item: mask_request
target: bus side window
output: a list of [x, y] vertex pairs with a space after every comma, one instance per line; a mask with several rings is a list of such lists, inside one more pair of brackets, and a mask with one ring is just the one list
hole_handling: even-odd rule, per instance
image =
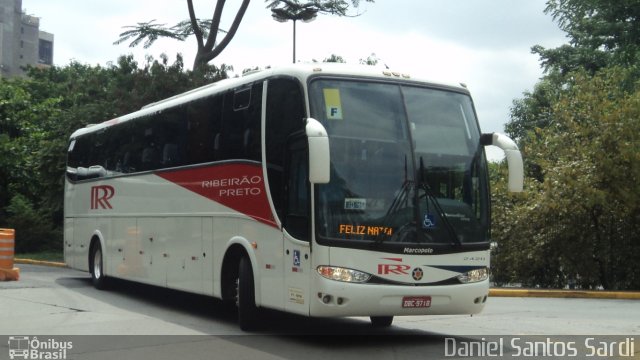
[[216, 137], [219, 141], [222, 125], [222, 115], [223, 93], [206, 98], [197, 100], [187, 105], [187, 117], [188, 121], [187, 130], [187, 137], [186, 164], [197, 164], [221, 160], [220, 146], [216, 146]]
[[251, 105], [252, 91], [251, 87], [247, 87], [234, 92], [233, 101], [233, 107], [234, 111], [239, 111], [247, 109]]
[[287, 142], [291, 135], [304, 130], [305, 104], [301, 84], [293, 78], [278, 78], [269, 80], [267, 94], [265, 137], [267, 172], [269, 183], [269, 191], [278, 217], [283, 220], [285, 203], [284, 183], [285, 175], [284, 171]]
[[103, 165], [105, 163], [103, 142], [96, 143], [97, 135], [94, 133], [81, 136], [72, 141], [74, 145], [69, 144], [67, 175], [70, 180], [77, 181], [107, 176], [107, 172]]
[[162, 156], [162, 160], [161, 160], [163, 167], [170, 167], [180, 165], [180, 156], [178, 150], [178, 144], [172, 143], [165, 143], [163, 146]]
[[290, 235], [299, 240], [310, 241], [310, 193], [308, 152], [307, 139], [304, 133], [294, 137], [288, 147], [288, 151], [285, 195], [286, 193], [286, 214], [284, 223], [284, 227]]
[[241, 159], [242, 138], [241, 125], [244, 121], [241, 117], [244, 113], [241, 111], [235, 112], [234, 107], [234, 92], [227, 92], [224, 96], [222, 115], [222, 128], [218, 138], [218, 146], [219, 160]]
[[87, 154], [86, 150], [83, 145], [84, 140], [82, 136], [71, 140], [69, 145], [67, 157], [67, 169], [66, 173], [69, 179], [72, 181], [80, 180], [78, 178], [77, 169], [82, 166], [83, 162], [82, 156]]
[[216, 143], [219, 148], [218, 150], [221, 154], [221, 160], [227, 160], [236, 159], [260, 161], [261, 157], [260, 134], [262, 87], [262, 83], [257, 83], [252, 86], [228, 92], [224, 95], [222, 130], [220, 134], [216, 135]]
[[155, 163], [155, 168], [165, 168], [185, 165], [185, 156], [184, 156], [186, 144], [187, 123], [185, 119], [187, 113], [185, 106], [180, 106], [168, 110], [161, 114], [157, 121], [156, 132], [154, 138], [156, 145], [155, 149], [156, 154]]

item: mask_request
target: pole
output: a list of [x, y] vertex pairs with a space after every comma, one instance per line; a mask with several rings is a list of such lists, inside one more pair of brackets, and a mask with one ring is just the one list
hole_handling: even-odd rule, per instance
[[296, 21], [297, 20], [293, 19], [293, 62], [295, 65], [296, 61]]

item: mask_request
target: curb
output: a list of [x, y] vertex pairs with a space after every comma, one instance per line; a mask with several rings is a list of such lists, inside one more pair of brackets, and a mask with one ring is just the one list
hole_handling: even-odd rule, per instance
[[575, 290], [554, 290], [532, 289], [514, 289], [492, 288], [489, 292], [489, 296], [494, 297], [525, 297], [548, 298], [582, 298], [607, 299], [640, 300], [640, 292], [610, 291], [597, 291]]
[[14, 258], [14, 262], [18, 264], [23, 264], [38, 265], [55, 267], [66, 268], [67, 264], [66, 263], [58, 262], [44, 261], [28, 259]]

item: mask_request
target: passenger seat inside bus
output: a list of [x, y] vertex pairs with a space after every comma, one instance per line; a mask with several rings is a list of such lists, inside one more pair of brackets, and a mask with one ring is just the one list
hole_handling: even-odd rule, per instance
[[180, 165], [179, 160], [178, 148], [177, 144], [168, 143], [163, 146], [162, 165], [165, 166], [170, 166], [168, 167]]
[[147, 147], [143, 149], [142, 154], [141, 162], [142, 168], [141, 170], [145, 171], [146, 170], [152, 170], [156, 168], [157, 168], [157, 164], [158, 162], [156, 149], [153, 147]]

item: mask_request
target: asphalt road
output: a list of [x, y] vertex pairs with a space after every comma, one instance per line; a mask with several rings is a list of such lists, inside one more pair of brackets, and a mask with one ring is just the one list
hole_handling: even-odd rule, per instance
[[326, 319], [311, 319], [273, 312], [266, 315], [266, 328], [250, 335], [240, 331], [236, 323], [235, 312], [215, 299], [121, 281], [116, 282], [107, 292], [93, 289], [88, 274], [71, 269], [36, 266], [22, 264], [20, 282], [0, 282], [0, 359], [8, 358], [8, 337], [20, 335], [60, 341], [70, 338], [74, 345], [65, 358], [84, 359], [188, 359], [194, 358], [219, 359], [405, 359], [446, 358], [443, 347], [448, 339], [502, 339], [507, 341], [515, 336], [541, 340], [560, 337], [582, 343], [586, 337], [596, 336], [596, 340], [609, 339], [608, 335], [621, 335], [611, 338], [635, 341], [636, 358], [640, 352], [640, 300], [517, 298], [490, 298], [483, 314], [472, 316], [396, 317], [393, 327], [385, 329], [371, 328], [368, 318]]

